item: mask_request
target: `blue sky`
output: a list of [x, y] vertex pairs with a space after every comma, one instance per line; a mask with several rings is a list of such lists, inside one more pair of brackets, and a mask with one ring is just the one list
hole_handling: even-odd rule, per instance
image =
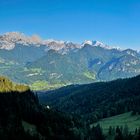
[[61, 40], [67, 40], [81, 43], [85, 40], [98, 40], [110, 45], [115, 46], [119, 46], [122, 48], [127, 48], [140, 49], [140, 0], [0, 0], [0, 34], [5, 32], [16, 31], [22, 32], [28, 35], [35, 34], [39, 34], [43, 39], [51, 38]]

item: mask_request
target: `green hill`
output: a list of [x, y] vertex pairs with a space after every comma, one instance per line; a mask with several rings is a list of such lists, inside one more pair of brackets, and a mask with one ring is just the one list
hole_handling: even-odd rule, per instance
[[131, 111], [140, 113], [140, 76], [137, 76], [137, 77], [125, 79], [119, 79], [114, 81], [108, 82], [100, 82], [91, 84], [83, 85], [76, 85], [64, 87], [57, 90], [51, 91], [46, 92], [46, 94], [38, 94], [41, 102], [44, 103], [48, 104], [52, 107], [56, 108], [56, 109], [69, 114], [78, 115], [83, 119], [90, 123], [96, 122], [100, 119], [106, 118], [117, 115], [127, 112]]
[[124, 126], [127, 125], [130, 132], [134, 133], [135, 129], [140, 127], [140, 115], [132, 115], [132, 112], [130, 112], [122, 114], [107, 118], [101, 120], [96, 123], [92, 124], [91, 127], [94, 126], [98, 125], [96, 124], [100, 124], [100, 125], [103, 129], [103, 131], [104, 133], [108, 133], [109, 127], [111, 126], [115, 128], [118, 126], [122, 127], [126, 127]]

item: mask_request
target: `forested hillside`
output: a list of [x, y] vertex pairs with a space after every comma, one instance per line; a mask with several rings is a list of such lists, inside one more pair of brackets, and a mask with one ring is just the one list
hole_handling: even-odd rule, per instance
[[[128, 131], [124, 133], [125, 127], [118, 126], [116, 127], [109, 127], [107, 133], [104, 133], [101, 126], [100, 126], [97, 121], [102, 118], [111, 116], [132, 110], [134, 115], [135, 113], [139, 113], [139, 90], [140, 76], [134, 78], [114, 81], [106, 83], [99, 83], [87, 85], [74, 85], [67, 87], [62, 88], [55, 91], [51, 91], [50, 93], [46, 94], [48, 98], [46, 104], [40, 104], [38, 98], [37, 94], [33, 93], [28, 87], [29, 86], [21, 85], [12, 82], [8, 79], [3, 77], [0, 78], [0, 88], [2, 89], [0, 95], [0, 139], [3, 140], [40, 140], [80, 140], [115, 140], [125, 140], [129, 138], [131, 140], [139, 140], [140, 136], [140, 129], [136, 127], [135, 129], [135, 133], [130, 134], [128, 133], [132, 133]], [[98, 123], [93, 126], [91, 128], [91, 123], [95, 123], [94, 122]]]
[[[48, 108], [50, 107], [48, 106], [43, 106], [39, 104], [37, 95], [33, 93], [30, 89], [25, 86], [21, 85], [19, 85], [12, 83], [9, 79], [2, 77], [0, 77], [0, 89], [2, 89], [0, 92], [0, 139], [3, 140], [35, 140], [44, 140], [48, 139], [53, 140], [58, 139], [63, 140], [67, 139], [69, 140], [79, 138], [82, 133], [84, 133], [84, 130], [80, 130], [80, 128], [83, 129], [82, 124], [76, 120], [72, 117], [56, 111]], [[16, 90], [15, 88], [16, 85]]]
[[119, 79], [114, 81], [108, 82], [102, 82], [84, 85], [76, 85], [64, 87], [60, 89], [52, 91], [49, 91], [44, 94], [38, 94], [41, 102], [45, 104], [45, 103], [50, 105], [51, 107], [63, 112], [80, 116], [83, 119], [91, 123], [98, 121], [100, 119], [120, 114], [126, 112], [133, 111], [134, 115], [136, 112], [140, 113], [140, 76], [136, 77], [127, 79]]

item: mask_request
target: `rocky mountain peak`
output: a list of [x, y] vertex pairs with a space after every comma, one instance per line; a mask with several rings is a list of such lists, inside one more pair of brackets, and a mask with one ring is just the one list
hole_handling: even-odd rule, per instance
[[30, 44], [37, 45], [35, 46], [42, 44], [42, 41], [40, 37], [36, 35], [30, 36], [32, 37], [27, 36], [22, 33], [18, 32], [7, 32], [9, 33], [5, 33], [5, 34], [0, 36], [0, 49], [3, 49], [10, 50], [14, 48], [16, 44], [21, 44], [25, 46], [28, 46]]

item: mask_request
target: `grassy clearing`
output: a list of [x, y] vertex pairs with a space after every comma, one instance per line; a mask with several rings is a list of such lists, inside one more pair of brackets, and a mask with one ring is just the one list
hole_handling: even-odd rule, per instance
[[103, 129], [103, 132], [106, 133], [108, 132], [108, 128], [111, 126], [114, 127], [119, 126], [123, 126], [128, 125], [129, 131], [134, 132], [136, 128], [139, 128], [140, 126], [140, 115], [131, 115], [131, 112], [127, 113], [126, 113], [119, 115], [103, 119], [96, 123], [91, 125], [91, 127], [93, 126], [97, 126], [95, 125], [100, 124]]
[[90, 79], [95, 80], [96, 79], [96, 75], [95, 74], [88, 71], [84, 73], [84, 76]]
[[34, 91], [41, 90], [49, 90], [59, 88], [67, 85], [63, 84], [64, 83], [52, 84], [51, 84], [44, 80], [43, 81], [37, 80], [39, 81], [35, 81], [32, 85], [30, 85], [31, 90], [36, 90]]

